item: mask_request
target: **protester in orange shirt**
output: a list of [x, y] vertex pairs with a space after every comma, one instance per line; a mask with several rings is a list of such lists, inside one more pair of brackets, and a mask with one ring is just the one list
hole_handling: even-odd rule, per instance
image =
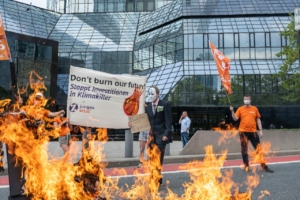
[[42, 133], [38, 133], [37, 128], [44, 122], [46, 118], [53, 118], [60, 115], [65, 113], [64, 109], [57, 112], [51, 112], [43, 107], [46, 101], [44, 98], [43, 94], [39, 92], [37, 92], [34, 97], [29, 103], [29, 105], [23, 106], [20, 109], [20, 114], [24, 115], [26, 117], [23, 119], [26, 123], [26, 126], [32, 129], [36, 139], [40, 137]]
[[60, 126], [59, 137], [59, 142], [60, 146], [62, 149], [64, 153], [64, 154], [69, 150], [71, 142], [71, 137], [70, 130], [72, 129], [72, 125], [70, 124], [69, 119], [65, 118], [64, 115], [65, 114], [60, 114], [60, 116], [55, 117], [54, 120], [54, 124], [55, 128], [59, 128]]
[[35, 120], [42, 120], [44, 117], [53, 118], [60, 115], [65, 113], [64, 109], [57, 112], [51, 112], [43, 107], [43, 103], [41, 102], [45, 101], [43, 94], [39, 92], [38, 91], [35, 95], [35, 96], [33, 99], [32, 105], [27, 105], [20, 108], [20, 113], [21, 113], [34, 117]]
[[[259, 145], [260, 147], [260, 140], [263, 136], [262, 126], [260, 118], [261, 117], [257, 107], [251, 105], [251, 97], [245, 94], [244, 99], [244, 103], [245, 105], [238, 108], [235, 114], [232, 106], [230, 106], [230, 109], [232, 113], [232, 118], [236, 121], [240, 119], [239, 134], [240, 135], [241, 149], [242, 156], [245, 167], [245, 168], [246, 173], [249, 169], [248, 148], [248, 143], [249, 139], [250, 141], [256, 151]], [[271, 173], [275, 172], [269, 168], [266, 164], [265, 162], [261, 163], [260, 163], [262, 167], [263, 171]], [[258, 135], [257, 132], [257, 125], [259, 129]]]

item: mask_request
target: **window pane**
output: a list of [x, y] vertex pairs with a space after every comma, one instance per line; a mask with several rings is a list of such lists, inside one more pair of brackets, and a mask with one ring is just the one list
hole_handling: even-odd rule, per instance
[[240, 47], [249, 47], [249, 34], [247, 33], [241, 33], [240, 36]]
[[255, 47], [255, 46], [254, 43], [255, 45], [254, 33], [250, 33], [250, 47]]
[[224, 35], [223, 34], [219, 34], [219, 48], [222, 47], [224, 47]]
[[255, 33], [255, 47], [264, 47], [265, 45], [265, 41], [264, 38], [265, 40], [264, 34], [265, 33]]
[[224, 34], [224, 45], [225, 49], [227, 47], [234, 47], [233, 36], [233, 34]]
[[281, 41], [279, 33], [271, 33], [271, 46], [274, 47], [280, 47], [281, 45]]
[[[218, 34], [209, 34], [209, 41], [213, 43], [214, 45], [218, 45]], [[219, 48], [219, 46], [216, 47]]]
[[270, 39], [270, 33], [266, 33], [265, 35], [266, 39], [265, 37], [266, 41], [266, 47], [270, 47], [271, 44]]
[[202, 35], [204, 36], [203, 39], [204, 37], [203, 41], [204, 39], [204, 48], [208, 48], [208, 35], [206, 34]]
[[249, 48], [240, 48], [240, 59], [249, 59], [250, 57], [249, 52]]
[[237, 34], [234, 34], [234, 45], [235, 47], [239, 47], [239, 34], [235, 33]]
[[204, 35], [200, 34], [195, 34], [194, 37], [194, 48], [203, 48], [203, 37], [202, 36]]

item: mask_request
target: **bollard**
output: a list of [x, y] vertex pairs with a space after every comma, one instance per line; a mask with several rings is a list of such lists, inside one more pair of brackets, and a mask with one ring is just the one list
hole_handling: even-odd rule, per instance
[[130, 130], [125, 130], [125, 158], [129, 158], [133, 157], [133, 135]]
[[170, 144], [172, 143], [168, 143], [166, 146], [165, 150], [165, 154], [166, 156], [170, 156]]

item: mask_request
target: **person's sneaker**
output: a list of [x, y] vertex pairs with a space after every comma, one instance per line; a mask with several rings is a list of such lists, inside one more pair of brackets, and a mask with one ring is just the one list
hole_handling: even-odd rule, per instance
[[244, 167], [244, 171], [247, 172], [249, 171], [249, 165], [245, 165]]
[[274, 173], [273, 169], [272, 171], [267, 165], [263, 170], [264, 172], [273, 173]]
[[138, 165], [138, 168], [140, 168], [144, 165], [143, 164], [141, 161]]

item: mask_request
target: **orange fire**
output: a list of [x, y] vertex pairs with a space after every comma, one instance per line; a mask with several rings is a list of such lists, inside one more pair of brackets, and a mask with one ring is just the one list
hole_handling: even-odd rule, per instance
[[203, 162], [196, 161], [188, 163], [187, 165], [181, 167], [181, 169], [185, 169], [190, 170], [190, 174], [191, 182], [185, 183], [183, 185], [185, 189], [185, 193], [181, 197], [181, 199], [204, 199], [202, 200], [237, 199], [242, 200], [251, 199], [252, 189], [254, 187], [256, 187], [259, 181], [259, 176], [255, 174], [254, 176], [248, 176], [248, 187], [247, 191], [241, 192], [239, 190], [238, 184], [234, 183], [231, 179], [233, 172], [232, 170], [227, 171], [223, 174], [220, 169], [225, 161], [227, 152], [223, 152], [223, 153], [218, 159], [213, 153], [212, 145], [205, 147], [206, 155]]
[[265, 161], [265, 156], [268, 156], [271, 148], [271, 143], [269, 142], [265, 142], [263, 143], [258, 145], [256, 149], [256, 150], [249, 151], [249, 154], [252, 158], [252, 160], [250, 160], [250, 164], [260, 164], [262, 163], [267, 164], [266, 159]]
[[221, 134], [221, 136], [218, 141], [218, 145], [221, 145], [223, 143], [229, 143], [229, 140], [228, 139], [232, 138], [236, 138], [236, 136], [239, 132], [238, 133], [238, 129], [235, 129], [237, 128], [231, 126], [230, 124], [226, 124], [226, 130], [222, 130], [221, 128], [217, 127], [213, 128], [213, 130], [219, 132], [217, 133]]
[[4, 155], [4, 150], [3, 152], [2, 148], [0, 148], [0, 172], [4, 170], [4, 163], [3, 159]]
[[[167, 193], [162, 196], [159, 192], [158, 180], [162, 177], [160, 171], [161, 171], [159, 149], [154, 145], [147, 153], [150, 161], [144, 163], [144, 167], [133, 172], [136, 176], [133, 185], [122, 188], [118, 187], [118, 179], [105, 176], [103, 170], [106, 166], [105, 156], [103, 153], [103, 143], [107, 141], [107, 130], [103, 128], [96, 129], [98, 133], [97, 137], [100, 142], [95, 143], [95, 137], [91, 137], [89, 148], [83, 150], [81, 159], [75, 164], [75, 156], [77, 152], [71, 150], [61, 158], [53, 158], [48, 155], [47, 150], [47, 145], [50, 136], [58, 137], [58, 130], [47, 126], [51, 121], [41, 124], [34, 130], [28, 126], [27, 121], [22, 119], [19, 115], [11, 115], [9, 114], [1, 118], [0, 125], [0, 140], [7, 144], [8, 148], [8, 153], [14, 154], [19, 164], [25, 167], [23, 176], [26, 180], [24, 187], [25, 195], [30, 195], [32, 199], [36, 200], [41, 199], [50, 200], [54, 199], [63, 200], [67, 199], [76, 200], [92, 200], [96, 198], [114, 199], [118, 198], [129, 199], [165, 199], [169, 200], [198, 199], [208, 200], [231, 199], [240, 199], [242, 200], [251, 199], [252, 190], [259, 182], [259, 177], [255, 174], [247, 178], [248, 189], [242, 193], [239, 190], [239, 185], [233, 182], [231, 178], [233, 174], [232, 170], [223, 172], [220, 170], [226, 158], [226, 151], [218, 159], [213, 153], [212, 146], [206, 146], [206, 155], [203, 162], [195, 161], [182, 166], [181, 169], [185, 169], [189, 170], [191, 181], [183, 184], [185, 193], [180, 197], [167, 187]], [[31, 88], [35, 91], [27, 103], [29, 105], [35, 93], [44, 87], [41, 78], [36, 81], [30, 78]], [[133, 107], [128, 106], [126, 110], [130, 113], [134, 113], [138, 104], [138, 98], [127, 101], [126, 105], [133, 105], [134, 109], [130, 110]], [[125, 169], [114, 169], [114, 175], [126, 175]], [[140, 95], [143, 91], [136, 88], [136, 93]], [[35, 72], [30, 75], [37, 75]]]

